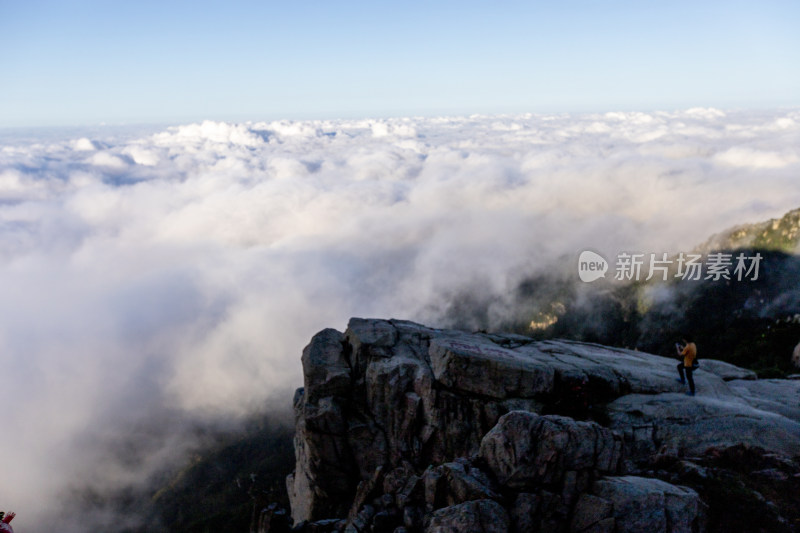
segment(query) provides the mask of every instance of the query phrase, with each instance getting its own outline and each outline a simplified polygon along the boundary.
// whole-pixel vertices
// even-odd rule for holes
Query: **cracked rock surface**
[[[521,336],[434,329],[407,321],[353,318],[343,333],[329,328],[315,335],[303,352],[304,387],[295,394],[295,470],[287,479],[293,521],[297,531],[576,531],[705,531],[709,508],[695,489],[648,475],[642,465],[667,456],[679,462],[686,475],[706,472],[688,459],[733,446],[751,446],[789,461],[800,452],[800,381],[755,379],[753,373],[726,363],[705,361],[695,375],[698,393],[690,398],[676,379],[676,360],[635,351],[569,341],[537,341]]]

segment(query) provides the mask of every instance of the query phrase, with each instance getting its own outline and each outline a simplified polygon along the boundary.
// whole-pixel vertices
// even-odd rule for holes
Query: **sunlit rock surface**
[[[352,319],[343,334],[328,328],[315,336],[302,354],[305,385],[296,395],[295,471],[287,480],[295,528],[317,531],[705,531],[709,507],[695,489],[657,478],[647,465],[667,461],[694,475],[705,470],[691,461],[740,446],[784,460],[782,468],[794,468],[791,458],[800,454],[800,381],[755,379],[753,373],[723,362],[705,361],[695,373],[697,396],[690,397],[676,380],[676,360],[645,353],[571,341],[534,341],[523,336],[440,330],[400,320]]]

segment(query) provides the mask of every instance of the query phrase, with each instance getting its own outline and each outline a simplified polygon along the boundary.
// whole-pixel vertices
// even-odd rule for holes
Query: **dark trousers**
[[[690,392],[694,394],[695,392],[695,385],[693,379],[693,373],[694,367],[685,367],[683,363],[679,363],[677,366],[678,372],[680,376],[681,381],[688,381]],[[685,371],[685,376],[683,375]]]

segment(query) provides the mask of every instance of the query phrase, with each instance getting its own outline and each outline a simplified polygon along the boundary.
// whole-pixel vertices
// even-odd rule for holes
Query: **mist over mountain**
[[[797,111],[737,112],[694,109],[675,112],[258,123],[236,124],[207,122],[170,128],[151,134],[101,132],[87,136],[5,138],[0,151],[0,344],[5,380],[1,395],[15,437],[0,444],[5,467],[0,497],[6,507],[25,512],[26,531],[47,531],[88,488],[103,494],[129,487],[136,493],[207,443],[203,433],[236,434],[250,414],[289,397],[302,380],[296,357],[312,333],[353,316],[400,316],[429,324],[491,329],[560,317],[550,328],[563,328],[571,322],[558,306],[563,287],[575,301],[588,301],[576,277],[575,257],[586,248],[611,256],[622,250],[679,253],[732,226],[778,217],[800,205],[800,191],[794,186],[800,162],[800,115]],[[765,268],[765,286],[773,302],[791,277],[769,277]],[[639,329],[619,336],[631,348],[641,345]],[[624,316],[626,307],[611,293],[607,304]],[[776,255],[768,261],[783,261],[791,273],[793,257]],[[87,530],[80,521],[62,530]]]
[[[722,360],[756,370],[764,377],[781,377],[798,371],[791,361],[791,355],[800,337],[800,261],[795,253],[800,242],[797,209],[775,219],[751,224],[738,225],[712,237],[694,249],[698,256],[708,258],[709,254],[722,254],[730,258],[729,274],[718,279],[704,271],[695,279],[685,279],[677,273],[673,263],[666,280],[658,277],[627,282],[612,281],[589,286],[563,278],[530,278],[516,290],[519,307],[532,309],[528,316],[537,317],[528,324],[524,315],[515,323],[507,323],[507,328],[541,338],[566,338],[632,348],[664,355],[672,354],[674,344],[688,334],[697,341],[704,357]],[[758,271],[753,270],[749,277],[732,274],[738,255],[748,258],[758,257]]]
[[[708,280],[686,281],[678,279],[665,283],[624,283],[613,286],[589,286],[569,276],[543,276],[526,280],[515,291],[517,315],[504,325],[524,336],[486,336],[497,341],[507,337],[512,345],[528,336],[541,341],[548,339],[570,339],[626,348],[633,346],[642,351],[672,357],[675,341],[690,332],[698,343],[706,367],[715,368],[709,360],[721,360],[755,370],[763,378],[783,377],[798,370],[791,365],[789,355],[800,338],[800,307],[796,298],[800,266],[796,257],[766,249],[746,253],[763,255],[758,280],[729,283]],[[257,513],[271,504],[289,508],[283,481],[295,456],[289,424],[280,424],[273,413],[250,424],[244,433],[222,434],[199,449],[189,464],[144,488],[126,504],[121,494],[102,503],[122,515],[141,516],[143,507],[148,510],[149,521],[132,531],[203,531],[208,527],[225,531],[243,531],[255,524]],[[486,303],[464,297],[455,299],[443,319],[464,324],[471,320],[484,325]],[[722,234],[761,233],[764,226],[784,227],[797,211],[792,211],[780,219],[738,227]],[[549,399],[548,410],[575,416],[569,385],[562,400]],[[731,450],[729,459],[736,471],[748,468],[738,455],[741,451]],[[707,490],[721,490],[723,501],[731,498],[728,481]],[[726,378],[754,378],[756,374],[730,371]],[[741,505],[756,505],[748,495]],[[98,502],[84,502],[91,511]],[[600,397],[608,391],[595,386]],[[593,415],[605,420],[599,409]],[[758,452],[750,460],[759,462]],[[728,248],[733,254],[742,249]]]

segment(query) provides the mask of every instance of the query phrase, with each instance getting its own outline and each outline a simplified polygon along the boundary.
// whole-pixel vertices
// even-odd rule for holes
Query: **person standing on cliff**
[[[16,515],[13,511],[6,516],[4,512],[0,511],[0,532],[8,532],[13,533],[13,529],[10,525],[10,523]]]
[[[679,356],[683,358],[682,362],[677,365],[678,372],[680,377],[677,381],[684,384],[688,381],[690,390],[687,394],[691,396],[695,396],[695,386],[693,378],[693,372],[697,367],[696,361],[697,357],[697,347],[690,337],[683,338],[683,345],[676,344],[676,348]]]

